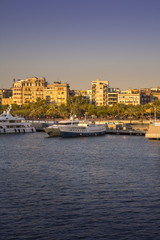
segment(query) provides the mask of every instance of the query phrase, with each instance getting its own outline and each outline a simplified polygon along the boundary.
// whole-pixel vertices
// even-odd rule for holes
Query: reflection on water
[[[0,182],[1,196],[0,200],[1,214],[1,239],[49,239],[63,240],[70,239],[146,239],[159,239],[160,213],[160,202],[159,198],[160,186],[160,141],[151,141],[139,136],[109,136],[71,139],[51,138],[46,137],[46,133],[34,133],[36,134],[13,135],[9,135],[0,136],[0,150],[1,154],[0,163]]]

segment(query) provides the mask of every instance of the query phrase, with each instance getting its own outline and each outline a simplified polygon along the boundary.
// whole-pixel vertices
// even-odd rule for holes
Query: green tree
[[[57,110],[60,117],[67,118],[70,116],[70,113],[67,106],[65,104],[61,104],[60,107],[59,105]]]
[[[72,114],[78,116],[76,117],[80,117],[84,116],[84,115],[86,111],[87,109],[88,111],[88,105],[87,107],[88,102],[86,98],[81,95],[79,96],[70,97],[67,102],[67,106],[69,110]]]
[[[49,117],[54,118],[52,117],[57,117],[57,107],[54,103],[50,103],[52,104],[49,104],[47,109],[46,110],[46,116]]]

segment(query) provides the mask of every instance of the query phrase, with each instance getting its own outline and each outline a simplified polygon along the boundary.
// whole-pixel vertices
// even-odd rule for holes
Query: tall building
[[[46,85],[47,84],[45,78],[40,78],[34,77],[32,78],[27,78],[24,80],[19,80],[17,81],[13,80],[13,89],[12,87],[13,95],[13,103],[20,105],[30,102],[36,102],[37,100],[37,98],[43,99],[44,88]]]
[[[92,98],[91,96],[92,103],[98,106],[103,106],[107,105],[107,98],[109,83],[109,81],[102,81],[98,79],[96,81],[92,81]]]
[[[13,86],[12,91],[13,95],[12,96],[13,103],[14,103],[18,105],[22,105],[23,103],[23,82],[26,80],[19,80],[16,82],[14,78],[13,82]]]
[[[69,98],[69,84],[65,83],[63,84],[60,82],[55,82],[51,85],[47,85],[44,89],[44,99],[51,103],[54,103],[58,105],[62,104],[66,104],[67,102],[68,96]]]
[[[58,105],[62,104],[62,103],[66,104],[68,98],[69,92],[69,84],[65,83],[65,84],[60,83],[62,82],[55,82],[55,83],[51,85],[46,82],[45,78],[40,78],[34,77],[32,78],[27,78],[24,80],[13,81],[13,85],[12,92],[13,90],[13,95],[12,100],[13,98],[13,103],[20,105],[30,102],[36,102],[38,98],[39,99],[43,99],[46,100],[50,103],[55,103]]]

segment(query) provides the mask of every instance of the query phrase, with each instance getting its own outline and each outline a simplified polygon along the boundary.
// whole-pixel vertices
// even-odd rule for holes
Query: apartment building
[[[156,87],[158,88],[151,88],[151,102],[153,102],[159,100],[160,100],[160,87]]]
[[[12,90],[10,89],[0,89],[0,103],[1,105],[5,105],[8,104],[8,105],[12,104]]]
[[[92,95],[91,99],[92,103],[98,106],[107,105],[107,99],[108,93],[109,81],[102,81],[98,79],[96,81],[92,81]]]
[[[37,100],[37,98],[43,99],[43,95],[45,84],[46,86],[46,82],[45,78],[40,78],[35,77],[31,78],[27,78],[24,80],[19,80],[17,81],[13,80],[13,87],[12,89],[13,93],[12,100],[13,98],[13,103],[20,105],[30,102],[36,102]]]
[[[68,98],[69,92],[69,86],[67,83],[63,84],[60,82],[55,82],[55,83],[51,85],[47,83],[45,78],[40,78],[35,77],[31,78],[27,78],[24,80],[13,81],[13,85],[12,92],[13,90],[13,95],[12,100],[13,98],[13,103],[20,105],[30,102],[36,102],[38,98],[39,99],[43,99],[46,100],[50,103],[54,102],[58,105],[62,104],[62,103],[66,104]]]
[[[69,96],[69,84],[65,83],[64,84],[60,82],[55,82],[51,85],[48,84],[44,89],[44,99],[51,103],[56,103],[58,105],[62,104],[66,104],[67,102],[67,100]]]
[[[24,82],[23,83],[23,93],[22,97],[23,101],[23,104],[29,102],[36,102],[38,98],[40,99],[44,99],[44,89],[47,84],[46,80],[44,79],[46,78],[40,78],[34,77],[32,78],[26,78]]]
[[[120,89],[118,88],[108,88],[107,105],[108,104],[110,106],[112,106],[117,103],[118,103],[118,94],[120,93]]]
[[[113,106],[114,104],[118,103],[118,93],[116,92],[108,92],[108,104],[109,106]]]
[[[13,82],[12,95],[13,93],[12,97],[13,103],[14,103],[18,105],[22,105],[23,103],[23,82],[26,80],[18,80],[16,83],[14,78]]]
[[[140,104],[141,96],[141,94],[140,93],[136,94],[130,93],[125,92],[127,93],[119,93],[118,96],[118,103],[121,103],[126,105],[133,104],[131,105],[136,105]]]

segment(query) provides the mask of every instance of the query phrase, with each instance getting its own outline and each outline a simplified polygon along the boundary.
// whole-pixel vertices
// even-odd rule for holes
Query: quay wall
[[[106,130],[108,129],[112,130],[116,130],[116,133],[118,133],[117,131],[123,130],[121,131],[121,135],[123,132],[124,134],[128,132],[126,131],[131,131],[131,130],[135,132],[136,131],[140,131],[144,133],[148,128],[149,126],[150,121],[144,121],[143,123],[139,121],[131,121],[133,122],[127,121],[118,121],[111,120],[107,121],[96,121],[96,124],[106,124]],[[56,122],[55,121],[39,120],[27,120],[33,125],[31,126],[35,127],[37,131],[44,131],[44,128],[52,125]],[[110,132],[114,134],[114,131]],[[125,126],[125,129],[123,128]],[[122,127],[120,126],[124,126]]]

